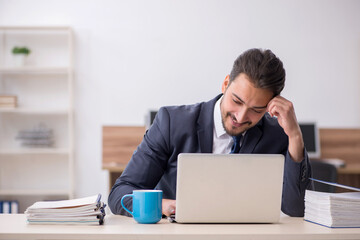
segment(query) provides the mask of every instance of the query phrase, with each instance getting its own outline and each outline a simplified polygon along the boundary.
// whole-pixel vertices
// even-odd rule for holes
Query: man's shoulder
[[[160,122],[164,123],[164,120],[168,125],[169,123],[169,127],[174,127],[178,128],[179,126],[183,126],[183,127],[192,125],[196,124],[199,118],[202,113],[201,114],[202,105],[205,103],[197,103],[195,104],[187,105],[169,106],[165,106],[160,108],[157,114],[157,117]]]

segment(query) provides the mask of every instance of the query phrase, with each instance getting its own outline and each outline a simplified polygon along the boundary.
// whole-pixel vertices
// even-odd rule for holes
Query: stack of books
[[[19,132],[16,137],[17,140],[20,140],[22,146],[31,147],[52,147],[54,144],[54,135],[52,129],[47,128],[45,124],[41,123],[40,124],[32,129],[19,131]]]
[[[95,225],[99,225],[103,224],[105,215],[105,209],[106,205],[101,201],[101,194],[100,194],[89,197],[69,200],[55,201],[46,201],[36,202],[25,211],[26,216],[29,224],[72,224]]]
[[[360,192],[331,193],[311,191],[312,190],[306,190],[305,197],[305,214],[304,219],[307,221],[319,224],[327,227],[334,228],[349,228],[360,227]]]
[[[1,95],[0,98],[0,108],[16,108],[17,106],[17,98],[16,96],[8,95]]]

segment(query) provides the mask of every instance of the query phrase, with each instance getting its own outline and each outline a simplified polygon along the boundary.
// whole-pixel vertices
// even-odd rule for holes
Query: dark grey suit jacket
[[[111,191],[108,199],[109,207],[114,214],[129,215],[121,206],[120,200],[123,195],[131,193],[136,189],[163,189],[163,198],[176,199],[177,156],[181,153],[212,153],[214,123],[213,118],[214,106],[220,95],[210,101],[191,105],[164,107],[159,110],[153,124],[144,136],[143,140],[134,153],[129,163],[123,173],[116,181]],[[282,211],[291,216],[304,216],[304,198],[305,190],[309,184],[309,179],[311,171],[308,157],[305,150],[305,158],[301,163],[297,163],[292,160],[288,152],[288,137],[275,119],[266,114],[256,126],[248,130],[244,138],[240,153],[279,154],[285,155],[285,164],[282,199]],[[131,197],[124,200],[127,208],[132,209]]]

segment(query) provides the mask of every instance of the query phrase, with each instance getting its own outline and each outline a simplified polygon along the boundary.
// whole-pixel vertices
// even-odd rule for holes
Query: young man
[[[311,171],[300,128],[297,121],[292,103],[279,95],[285,84],[285,71],[282,63],[270,50],[250,49],[237,58],[230,74],[225,79],[222,85],[222,94],[207,102],[184,106],[163,107],[158,112],[153,124],[138,147],[124,172],[116,181],[110,193],[108,201],[111,211],[116,214],[128,215],[121,206],[120,201],[123,195],[131,193],[135,189],[163,189],[163,214],[168,216],[176,212],[176,183],[177,157],[179,153],[242,153],[283,154],[285,158],[284,180],[282,198],[282,211],[291,216],[304,216],[304,194],[309,182],[309,178]],[[128,208],[132,209],[131,197],[125,203]],[[235,144],[239,145],[232,149]]]

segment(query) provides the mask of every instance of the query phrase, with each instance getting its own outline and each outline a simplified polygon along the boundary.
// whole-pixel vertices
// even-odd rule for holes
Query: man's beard
[[[228,135],[233,136],[237,136],[243,133],[248,130],[248,129],[252,127],[252,122],[249,121],[241,123],[241,129],[238,128],[240,127],[236,127],[232,125],[231,124],[231,129],[227,129],[225,123],[225,122],[227,118],[231,118],[233,120],[231,121],[237,122],[235,116],[228,112],[225,116],[222,116],[222,124],[225,131]]]

